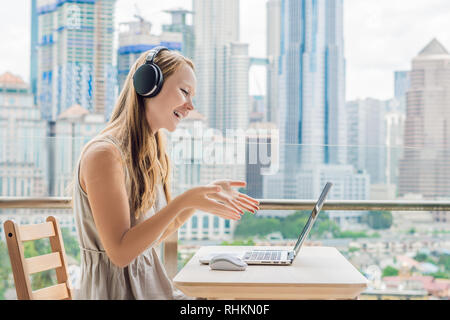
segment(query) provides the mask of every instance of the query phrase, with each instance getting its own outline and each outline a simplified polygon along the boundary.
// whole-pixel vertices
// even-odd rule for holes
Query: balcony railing
[[[335,200],[325,202],[322,210],[351,211],[373,210],[384,211],[450,211],[450,201],[409,201],[405,200],[385,201],[378,200],[374,201],[368,200]],[[36,209],[71,209],[71,198],[67,197],[32,198],[16,197],[0,197],[0,209],[14,209],[18,208],[25,209],[29,208]],[[300,200],[260,199],[260,210],[311,210],[316,202],[312,200]],[[174,235],[167,239],[162,247],[163,253],[163,260],[169,276],[173,278],[177,272],[178,235],[175,232]]]

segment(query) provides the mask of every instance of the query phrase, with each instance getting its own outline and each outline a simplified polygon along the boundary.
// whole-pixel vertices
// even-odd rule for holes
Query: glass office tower
[[[115,87],[116,83],[115,69],[113,64],[114,9],[116,0],[80,0],[76,1],[48,0],[38,0],[35,13],[38,19],[38,44],[37,49],[38,55],[37,78],[37,102],[41,109],[43,117],[47,120],[55,121],[59,114],[74,104],[78,104],[91,112],[99,113],[107,116],[112,110],[116,93]]]

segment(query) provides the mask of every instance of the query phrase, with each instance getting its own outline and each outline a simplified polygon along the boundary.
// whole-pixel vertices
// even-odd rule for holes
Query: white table
[[[200,248],[193,257],[173,279],[174,285],[187,295],[193,297],[199,297],[211,299],[356,299],[360,293],[366,289],[368,280],[334,247],[303,246],[293,264],[289,266],[275,265],[268,266],[258,265],[249,265],[245,271],[227,271],[211,270],[209,265],[200,264],[198,257],[206,254],[218,252],[239,252],[251,249],[290,249],[285,247],[206,246]]]

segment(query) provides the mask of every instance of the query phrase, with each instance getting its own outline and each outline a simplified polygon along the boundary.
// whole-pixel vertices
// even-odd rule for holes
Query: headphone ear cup
[[[164,79],[163,74],[159,67],[155,64],[153,66],[155,67],[156,71],[156,79],[155,83],[156,87],[155,91],[151,94],[150,93],[149,97],[153,97],[157,95],[161,90],[163,85]]]
[[[133,77],[133,84],[135,89],[138,94],[145,97],[149,97],[150,91],[153,95],[157,91],[156,87],[160,81],[158,74],[159,67],[157,71],[154,64],[144,64],[137,69]]]

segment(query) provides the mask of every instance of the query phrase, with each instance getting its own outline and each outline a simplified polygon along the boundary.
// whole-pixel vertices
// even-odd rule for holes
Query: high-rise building
[[[353,166],[349,165],[317,164],[304,165],[295,175],[296,179],[296,194],[295,198],[300,199],[317,199],[326,183],[330,181],[334,183],[327,198],[328,200],[367,200],[370,196],[370,178],[366,171],[362,170],[355,170]],[[356,222],[367,212],[361,211],[329,211],[329,217],[344,226],[346,222],[350,219]]]
[[[347,127],[348,141],[346,146],[348,163],[352,165],[358,170],[366,170],[370,177],[371,184],[382,184],[386,183],[386,157],[387,153],[386,128],[386,111],[388,102],[367,98],[368,99],[348,102],[346,106],[347,112]]]
[[[399,161],[402,157],[404,145],[404,132],[405,116],[404,112],[398,111],[390,111],[385,114],[386,130],[386,183],[396,189],[397,189],[398,185],[399,169]]]
[[[246,194],[254,198],[263,198],[264,186],[264,170],[268,170],[273,160],[272,139],[271,130],[276,129],[275,124],[263,122],[250,123],[248,132],[246,136]]]
[[[131,67],[142,53],[152,49],[157,46],[164,46],[171,50],[181,51],[183,46],[183,36],[180,32],[170,31],[164,31],[159,35],[152,34],[152,25],[150,21],[146,21],[143,17],[137,16],[138,20],[129,22],[120,23],[119,28],[119,47],[117,56],[119,92],[123,89],[123,85]]]
[[[105,119],[102,115],[91,113],[87,110],[79,105],[74,105],[59,115],[55,125],[55,136],[53,142],[56,153],[54,163],[55,171],[55,176],[48,178],[53,180],[54,190],[53,194],[56,196],[72,196],[68,192],[67,188],[73,179],[73,173],[80,154],[84,145],[99,133],[106,125]]]
[[[411,81],[410,78],[410,71],[395,71],[394,74],[394,95],[396,99],[399,103],[399,111],[404,112],[405,112],[406,108],[406,92],[409,90]]]
[[[209,127],[221,130],[240,128],[245,130],[248,124],[249,103],[248,96],[248,76],[249,68],[248,45],[239,43],[239,0],[193,0],[195,44],[195,60],[197,79],[198,94],[194,100],[195,105],[199,112],[205,115],[209,123]]]
[[[163,11],[170,14],[172,18],[171,24],[161,26],[164,33],[165,32],[171,32],[180,33],[182,36],[182,44],[181,53],[186,57],[192,60],[194,59],[195,42],[194,31],[193,26],[187,24],[187,15],[194,12],[180,8],[176,8],[172,9]]]
[[[266,107],[266,96],[260,95],[251,95],[250,98],[251,107],[250,110],[249,119],[250,127],[252,123],[260,122],[263,122],[265,117]]]
[[[37,87],[37,102],[41,109],[43,117],[47,120],[55,121],[59,114],[74,104],[78,104],[92,112],[103,114],[108,117],[112,110],[116,93],[116,72],[113,66],[113,49],[115,0],[87,0],[79,1],[57,0],[38,0],[36,12],[38,19],[38,50]]]
[[[347,143],[346,128],[345,97],[345,69],[343,27],[343,0],[281,0],[280,16],[280,45],[278,73],[278,127],[280,131],[280,174],[266,178],[270,181],[266,184],[277,194],[284,188],[283,197],[296,197],[296,178],[293,172],[297,172],[301,166],[311,164],[345,164],[347,152],[343,146]],[[284,187],[280,185],[283,180]],[[264,195],[270,197],[269,193]]]
[[[345,69],[343,27],[343,0],[282,0],[281,5],[281,33],[280,100],[280,129],[285,138],[285,143],[321,145],[325,147],[308,150],[302,150],[297,159],[293,159],[294,155],[289,155],[287,161],[305,163],[346,163],[346,154],[344,149],[331,151],[327,145],[346,145],[345,82]]]
[[[400,196],[411,194],[418,194],[427,199],[433,199],[450,196],[450,167],[449,163],[450,143],[450,130],[449,126],[450,120],[450,55],[446,48],[437,40],[433,39],[412,61],[411,80],[411,86],[407,93],[407,104],[404,137],[404,147],[403,158],[400,162],[399,191]]]
[[[270,0],[266,2],[267,21],[266,25],[267,47],[267,56],[269,63],[267,66],[267,76],[266,80],[267,92],[267,121],[274,123],[278,123],[278,109],[279,105],[278,96],[278,78],[280,61],[281,33],[281,0]]]
[[[31,28],[30,59],[30,83],[31,91],[34,96],[33,100],[35,105],[37,105],[37,75],[38,69],[37,71],[38,61],[38,25],[37,4],[37,0],[31,0]]]
[[[222,93],[224,102],[221,107],[220,104],[216,104],[216,115],[215,128],[226,132],[227,129],[247,129],[249,122],[250,101],[249,96],[249,73],[250,61],[248,53],[248,44],[236,42],[231,42],[224,47],[224,51],[226,59],[225,66],[220,66],[221,72],[225,79]]]
[[[0,147],[0,196],[33,197],[47,196],[46,183],[47,166],[46,157],[46,136],[47,124],[41,117],[40,111],[33,103],[33,95],[28,85],[19,77],[8,72],[0,75],[0,138],[1,142]]]

